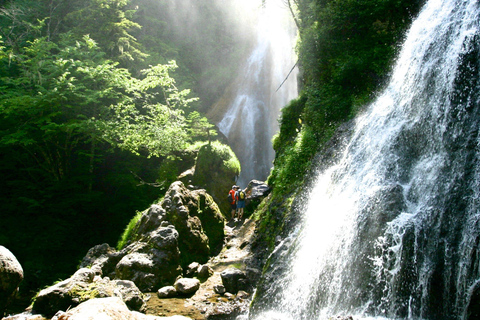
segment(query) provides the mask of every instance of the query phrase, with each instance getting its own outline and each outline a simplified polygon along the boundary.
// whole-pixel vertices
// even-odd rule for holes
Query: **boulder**
[[[202,280],[207,279],[214,273],[212,268],[206,264],[202,265],[197,262],[191,262],[193,263],[189,264],[185,273],[186,276],[191,278],[196,277]]]
[[[155,276],[153,272],[155,265],[151,256],[145,253],[134,252],[125,256],[124,256],[116,266],[116,274],[118,278],[123,279],[127,279],[135,282],[142,291],[149,290],[154,287],[156,281]]]
[[[136,230],[142,230],[142,234],[136,233],[133,239],[128,246],[119,251],[112,248],[107,244],[99,245],[92,248],[82,260],[81,267],[91,266],[97,275],[108,275],[109,278],[113,278],[133,281],[142,292],[153,291],[163,286],[173,283],[182,272],[180,265],[180,253],[178,247],[178,239],[179,235],[174,226],[162,218],[164,211],[160,206],[152,206],[142,217]]]
[[[189,295],[195,293],[200,287],[200,282],[198,279],[190,278],[180,278],[175,282],[174,286],[177,292],[182,295]]]
[[[169,298],[177,296],[178,294],[174,286],[166,286],[162,288],[160,288],[157,292],[157,296],[162,299],[165,298]]]
[[[271,191],[271,189],[265,182],[256,180],[251,180],[248,185],[246,189],[247,200],[254,200],[263,198],[267,196]]]
[[[66,312],[60,312],[51,319],[54,320],[129,320],[159,320],[163,319],[176,320],[191,320],[191,319],[183,316],[163,317],[152,316],[129,310],[127,306],[121,299],[114,297],[110,297],[106,298],[98,298],[87,301]]]
[[[222,295],[226,293],[226,290],[224,286],[220,284],[216,284],[215,286],[214,284],[214,292],[218,294]]]
[[[139,240],[133,242],[121,251],[124,255],[117,265],[115,274],[116,278],[134,281],[142,292],[150,291],[154,291],[161,287],[173,283],[178,276],[182,274],[182,269],[180,265],[180,252],[177,244],[179,238],[179,234],[173,225],[162,223],[161,226],[149,233],[137,236]]]
[[[232,185],[235,184],[236,178],[240,173],[240,163],[231,148],[219,142],[214,142],[210,144],[206,144],[200,148],[198,153],[192,184],[200,187],[206,189],[220,207],[225,216],[230,216],[230,206],[226,199],[226,196]]]
[[[205,263],[209,257],[217,254],[221,249],[223,245],[224,233],[224,223],[225,221],[212,197],[206,193],[204,189],[191,191],[184,186],[182,182],[178,181],[172,184],[168,190],[162,203],[162,207],[165,209],[167,220],[173,224],[180,234],[178,246],[182,254],[182,267],[186,267],[190,263],[196,261],[200,263]]]
[[[2,316],[9,301],[17,290],[18,287],[24,277],[24,275],[22,267],[16,258],[11,251],[4,247],[0,245],[0,316]]]
[[[198,269],[201,265],[197,262],[193,262],[189,264],[185,273],[186,276],[189,277],[196,277],[198,273]]]
[[[214,272],[212,268],[209,266],[205,264],[204,265],[200,265],[197,269],[197,277],[202,280],[207,279],[211,276],[212,276]]]
[[[99,276],[95,276],[95,271],[91,269],[83,268],[77,271],[73,276],[52,286],[40,291],[35,300],[32,307],[34,313],[42,314],[48,317],[54,316],[58,310],[66,310],[90,299],[108,297],[117,297],[124,301],[128,306],[134,310],[143,310],[146,304],[142,294],[133,282],[129,281],[115,280],[113,281],[108,278],[102,278]]]
[[[209,257],[218,253],[222,249],[224,238],[224,219],[212,198],[203,190],[190,191],[179,181],[171,185],[162,203],[153,205],[143,212],[125,247],[118,251],[106,244],[99,245],[92,248],[82,260],[80,267],[90,267],[94,270],[96,275],[102,275],[114,279],[132,280],[142,292],[157,290],[164,286],[171,285],[182,273],[182,268],[194,261],[205,263]],[[202,270],[204,276],[210,270]]]
[[[239,269],[235,268],[229,268],[221,272],[221,277],[223,285],[225,288],[226,292],[232,293],[234,294],[241,290],[246,288],[246,274]]]
[[[80,264],[80,268],[84,268],[88,267],[95,271],[96,275],[107,276],[114,279],[115,275],[115,269],[117,264],[121,259],[124,256],[114,248],[106,243],[95,246],[88,251],[86,255],[82,260]]]

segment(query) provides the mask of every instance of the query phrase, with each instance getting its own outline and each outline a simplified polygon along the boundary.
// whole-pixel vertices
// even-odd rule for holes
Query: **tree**
[[[49,179],[59,181],[68,173],[72,157],[88,157],[90,161],[90,171],[92,171],[97,143],[105,143],[137,153],[145,152],[152,156],[164,155],[184,147],[187,139],[186,124],[183,109],[194,99],[187,99],[188,90],[178,91],[168,72],[176,67],[174,62],[167,65],[160,65],[144,70],[144,79],[135,79],[126,69],[118,68],[116,63],[106,59],[95,42],[86,35],[82,41],[75,41],[67,34],[58,46],[44,38],[35,40],[19,54],[11,67],[19,70],[18,78],[2,77],[0,81],[0,115],[1,131],[0,144],[20,146],[33,157],[44,173],[48,173]],[[88,152],[79,146],[91,145]],[[2,51],[5,60],[5,47]]]

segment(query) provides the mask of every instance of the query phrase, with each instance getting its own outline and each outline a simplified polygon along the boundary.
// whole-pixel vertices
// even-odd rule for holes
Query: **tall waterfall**
[[[257,301],[249,317],[253,319],[326,319],[337,316],[353,315],[355,319],[379,318],[398,319],[479,319],[480,295],[480,14],[479,0],[429,0],[410,29],[388,86],[371,106],[356,120],[354,129],[341,152],[337,162],[320,173],[310,194],[300,225],[273,253],[267,275],[276,281],[264,281],[263,287],[257,291]]]
[[[257,42],[244,66],[240,70],[236,84],[236,90],[233,94],[226,111],[218,126],[221,132],[227,137],[232,148],[239,158],[242,168],[238,183],[244,187],[252,179],[264,180],[268,175],[274,158],[274,152],[271,142],[272,137],[278,130],[278,120],[280,109],[297,96],[296,68],[281,87],[280,86],[295,63],[294,50],[296,32],[288,8],[283,0],[265,0],[259,16],[257,31]],[[259,9],[262,3],[258,1]]]

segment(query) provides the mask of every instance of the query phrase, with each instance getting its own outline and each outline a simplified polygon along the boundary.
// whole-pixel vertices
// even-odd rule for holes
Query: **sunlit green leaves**
[[[2,130],[0,142],[6,144],[17,144],[37,148],[40,155],[48,155],[43,142],[47,141],[49,148],[61,145],[60,156],[56,157],[55,161],[64,163],[69,161],[68,155],[76,152],[77,145],[87,143],[93,145],[89,156],[93,158],[96,144],[106,142],[113,146],[138,154],[142,153],[151,156],[164,156],[186,147],[187,142],[192,139],[184,113],[194,98],[188,98],[189,90],[179,91],[175,86],[175,80],[168,74],[176,68],[174,60],[166,65],[157,65],[143,71],[140,79],[134,77],[125,69],[118,67],[118,63],[106,59],[97,44],[88,36],[84,36],[82,40],[76,40],[67,33],[57,45],[43,38],[36,39],[27,47],[20,51],[12,66],[20,71],[16,78],[2,78],[2,94],[0,98]],[[54,159],[44,160],[48,163],[52,163]],[[2,50],[4,58],[6,50]]]

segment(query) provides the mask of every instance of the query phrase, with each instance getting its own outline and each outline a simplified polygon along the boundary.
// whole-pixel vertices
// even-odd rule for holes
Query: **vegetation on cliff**
[[[283,109],[280,121],[280,132],[272,141],[276,154],[273,170],[268,180],[274,191],[269,205],[263,207],[263,211],[259,213],[263,238],[272,246],[274,242],[274,235],[279,233],[288,221],[289,209],[292,199],[298,192],[305,181],[307,172],[316,165],[312,162],[315,156],[326,144],[340,124],[351,119],[360,111],[361,107],[372,100],[387,78],[396,55],[407,28],[420,9],[422,0],[408,0],[402,1],[388,0],[355,1],[315,0],[289,0],[288,3],[294,11],[299,30],[299,38],[297,49],[299,60],[298,64],[301,71],[301,92],[298,98]]]

